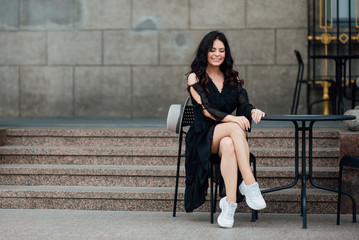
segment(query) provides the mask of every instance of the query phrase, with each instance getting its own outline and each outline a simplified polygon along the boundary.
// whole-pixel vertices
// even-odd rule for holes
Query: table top
[[[348,55],[340,54],[338,55],[332,54],[328,55],[311,55],[310,58],[331,58],[335,59],[338,58],[343,58],[347,59],[352,58],[350,59],[355,58],[359,58],[359,55]]]
[[[356,116],[350,115],[270,115],[262,118],[262,120],[269,121],[334,121],[347,120],[351,120],[356,119]]]

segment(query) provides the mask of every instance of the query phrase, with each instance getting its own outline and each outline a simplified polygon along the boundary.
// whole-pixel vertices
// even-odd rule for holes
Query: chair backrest
[[[180,133],[184,127],[188,126],[192,124],[194,120],[194,117],[193,106],[189,104],[190,97],[188,97],[185,102],[184,104],[173,104],[170,106],[167,118],[167,130],[177,133]]]
[[[188,97],[185,102],[184,105],[183,110],[180,116],[179,121],[178,130],[178,132],[176,128],[176,132],[179,133],[183,129],[183,127],[190,126],[194,121],[194,115],[193,106],[190,104],[189,103],[190,97]]]
[[[169,109],[168,111],[167,120],[167,130],[173,132],[178,133],[179,125],[179,120],[183,110],[183,105],[181,104],[172,104]]]
[[[304,65],[304,63],[301,56],[300,52],[298,50],[294,50],[298,63],[298,64],[303,65]]]
[[[294,50],[298,63],[298,70],[295,88],[294,92],[292,105],[291,110],[291,114],[297,114],[297,111],[299,103],[300,98],[301,86],[303,79],[304,65],[300,52],[296,50]]]

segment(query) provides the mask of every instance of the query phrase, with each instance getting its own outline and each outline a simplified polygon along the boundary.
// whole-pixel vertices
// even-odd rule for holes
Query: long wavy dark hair
[[[209,80],[209,75],[205,72],[208,64],[207,57],[208,52],[213,46],[214,41],[217,39],[223,42],[225,49],[225,57],[224,62],[220,65],[220,69],[224,75],[225,83],[227,83],[233,87],[236,85],[235,81],[239,81],[242,84],[244,84],[244,81],[238,77],[238,72],[233,69],[233,60],[228,42],[225,36],[222,32],[216,31],[212,31],[205,35],[198,47],[197,51],[196,56],[191,65],[191,70],[188,74],[192,73],[192,72],[196,74],[197,78],[199,79],[199,83],[202,87],[208,91],[207,84]]]

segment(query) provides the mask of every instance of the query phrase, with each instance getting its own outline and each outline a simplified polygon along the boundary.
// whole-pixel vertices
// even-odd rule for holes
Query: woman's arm
[[[228,113],[220,111],[214,106],[210,103],[206,95],[205,89],[203,89],[200,85],[195,73],[191,73],[188,78],[189,91],[191,95],[197,104],[202,107],[203,114],[207,117],[219,122],[228,115]]]
[[[253,107],[252,104],[249,103],[249,100],[247,91],[243,88],[241,83],[238,83],[237,89],[238,93],[238,99],[237,116],[240,115],[246,116],[249,120],[249,121],[253,120],[255,123],[259,123],[262,117],[266,114],[262,111]]]
[[[207,111],[207,110],[202,104],[202,102],[200,94],[194,89],[194,85],[199,82],[198,81],[198,80],[195,73],[191,73],[188,77],[187,82],[189,87],[189,91],[192,97],[196,102],[197,103],[202,106],[203,110],[202,109],[204,116],[205,116],[215,121],[217,120]],[[199,91],[202,92],[202,91],[203,90]]]

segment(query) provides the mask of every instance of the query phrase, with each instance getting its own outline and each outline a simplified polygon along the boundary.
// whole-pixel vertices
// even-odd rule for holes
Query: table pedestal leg
[[[305,121],[302,121],[301,132],[302,130],[302,192],[301,197],[302,197],[301,201],[302,207],[301,205],[302,210],[303,224],[303,229],[307,229],[307,208],[306,203],[307,205],[306,194],[306,130]]]

